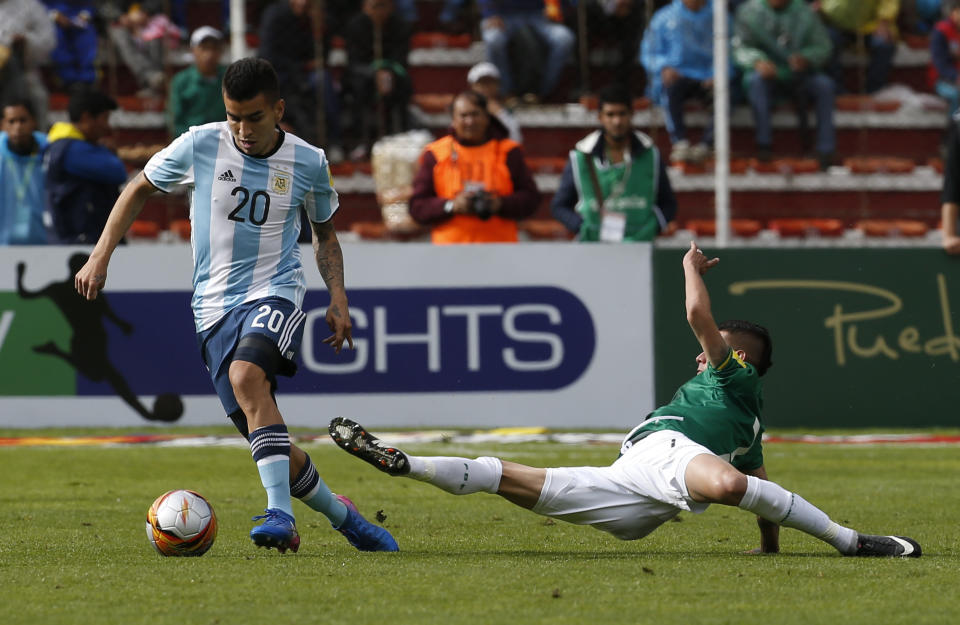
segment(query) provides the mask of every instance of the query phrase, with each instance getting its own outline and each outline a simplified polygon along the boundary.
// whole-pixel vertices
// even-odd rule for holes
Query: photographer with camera
[[[514,242],[518,241],[516,221],[533,215],[540,203],[540,194],[525,162],[522,147],[508,138],[506,128],[488,112],[485,96],[472,91],[461,92],[454,100],[452,107],[452,125],[449,134],[427,145],[420,159],[420,166],[414,180],[410,208],[411,217],[420,224],[432,226],[432,241],[438,244],[497,242]]]

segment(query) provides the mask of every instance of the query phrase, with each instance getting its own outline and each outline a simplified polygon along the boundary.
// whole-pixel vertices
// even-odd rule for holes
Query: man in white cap
[[[470,89],[483,95],[486,99],[489,112],[501,122],[507,129],[511,140],[522,144],[523,140],[519,123],[512,113],[503,103],[500,99],[501,77],[500,72],[494,64],[489,62],[479,62],[468,71],[467,79]]]
[[[221,86],[226,67],[220,63],[224,48],[224,35],[218,30],[210,26],[201,26],[192,33],[190,40],[191,49],[194,57],[194,64],[178,73],[172,79],[167,108],[168,123],[171,134],[175,137],[185,132],[192,126],[223,120],[226,115],[223,100]]]

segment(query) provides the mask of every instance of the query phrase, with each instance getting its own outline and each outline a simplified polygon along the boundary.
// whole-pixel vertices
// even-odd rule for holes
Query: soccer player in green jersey
[[[757,515],[761,538],[759,553],[779,552],[779,526],[798,529],[829,543],[844,555],[920,557],[919,543],[907,537],[866,535],[833,522],[826,514],[801,497],[766,479],[761,443],[761,379],[771,365],[772,343],[767,329],[747,321],[731,321],[717,325],[713,318],[708,292],[702,276],[720,261],[707,258],[693,242],[683,258],[687,319],[703,350],[697,358],[698,374],[679,388],[670,403],[656,410],[626,436],[618,459],[608,467],[537,468],[492,458],[415,457],[383,443],[354,421],[340,417],[330,423],[330,435],[340,447],[387,473],[425,481],[453,494],[494,493],[535,513],[600,529],[626,541],[642,538],[683,510],[700,513],[713,503],[739,507]]]

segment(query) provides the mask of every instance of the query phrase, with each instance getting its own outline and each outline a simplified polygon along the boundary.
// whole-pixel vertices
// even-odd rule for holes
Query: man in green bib
[[[615,84],[602,89],[599,100],[599,118],[602,128],[584,137],[571,151],[557,191],[551,203],[552,214],[582,241],[651,241],[675,217],[676,201],[665,166],[655,145],[650,137],[632,128],[632,104],[628,91],[623,86]]]
[[[697,357],[698,373],[681,387],[669,403],[653,412],[626,436],[618,459],[608,467],[535,468],[491,457],[467,458],[412,456],[383,443],[355,422],[339,417],[330,422],[330,436],[343,449],[387,473],[427,482],[451,494],[493,493],[538,514],[603,530],[624,541],[642,538],[683,510],[700,514],[712,503],[736,506],[757,515],[761,540],[758,552],[778,553],[780,526],[798,529],[826,542],[845,555],[920,557],[920,544],[908,537],[866,535],[833,522],[826,514],[801,497],[768,480],[762,454],[761,379],[771,365],[772,343],[766,328],[743,320],[715,324],[703,275],[719,262],[706,257],[693,242],[683,259],[687,319],[703,350]]]

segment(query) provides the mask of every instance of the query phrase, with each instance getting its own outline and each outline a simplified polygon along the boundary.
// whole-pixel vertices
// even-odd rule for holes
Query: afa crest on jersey
[[[274,172],[271,185],[271,191],[276,194],[281,195],[285,195],[290,191],[291,185],[291,179],[289,174],[281,172]]]

